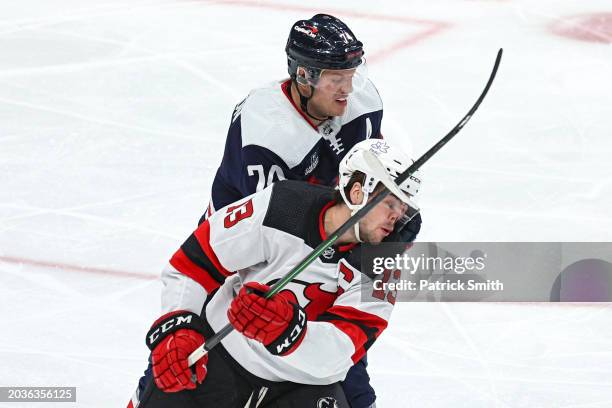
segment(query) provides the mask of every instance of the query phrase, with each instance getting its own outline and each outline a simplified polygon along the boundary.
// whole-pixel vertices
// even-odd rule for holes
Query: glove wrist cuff
[[[285,356],[291,353],[299,346],[305,335],[307,327],[307,319],[305,311],[303,308],[296,304],[292,304],[294,311],[292,319],[288,324],[287,329],[277,338],[269,344],[265,345],[266,348],[271,354],[279,356]]]
[[[191,329],[203,334],[205,330],[205,325],[198,314],[185,310],[179,310],[164,315],[155,321],[146,336],[146,343],[149,349],[152,350],[166,337],[170,334],[182,329]]]

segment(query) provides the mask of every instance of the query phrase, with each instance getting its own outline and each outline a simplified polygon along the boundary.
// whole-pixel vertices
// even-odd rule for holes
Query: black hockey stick
[[[319,244],[316,248],[288,273],[273,285],[265,295],[266,300],[280,291],[293,279],[315,260],[324,250],[333,245],[335,241],[352,227],[391,192],[386,186],[364,206],[353,215],[324,241]],[[413,173],[414,173],[458,133],[472,117],[489,91],[498,70],[502,57],[503,49],[499,49],[492,72],[484,89],[476,102],[470,110],[454,128],[395,179],[395,184],[400,185]],[[190,355],[188,361],[190,366],[205,355],[233,330],[233,326],[229,323]],[[370,164],[376,166],[383,167],[374,157]]]

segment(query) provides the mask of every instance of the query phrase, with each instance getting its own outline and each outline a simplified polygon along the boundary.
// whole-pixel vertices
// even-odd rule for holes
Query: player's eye
[[[394,196],[390,196],[383,201],[387,206],[390,210],[397,212],[401,214],[405,214],[408,208],[407,204],[406,204]]]

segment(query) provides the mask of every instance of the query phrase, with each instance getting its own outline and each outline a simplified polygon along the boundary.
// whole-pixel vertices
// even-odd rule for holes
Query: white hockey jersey
[[[282,181],[217,211],[201,224],[174,255],[163,275],[165,287],[163,294],[164,312],[185,309],[202,314],[212,329],[217,332],[228,323],[227,311],[234,296],[245,282],[255,281],[270,285],[280,279],[326,238],[323,223],[325,211],[332,205],[333,189],[296,181]],[[296,350],[287,356],[274,356],[261,343],[247,338],[238,332],[233,332],[222,341],[222,345],[239,364],[254,375],[272,381],[289,381],[306,384],[328,384],[343,380],[348,370],[365,352],[386,327],[393,305],[370,296],[362,290],[369,278],[354,266],[359,264],[351,259],[357,245],[332,246],[285,287],[306,311],[309,323],[305,337]],[[211,297],[202,311],[207,294]]]
[[[268,186],[279,179],[304,180],[312,183],[332,186],[337,184],[338,167],[341,160],[355,144],[368,138],[381,138],[381,124],[383,113],[382,101],[374,85],[368,80],[363,88],[354,90],[349,96],[347,108],[342,116],[332,118],[315,127],[295,105],[290,96],[290,80],[280,83],[276,82],[254,90],[234,109],[227,135],[223,158],[213,181],[210,206],[210,210],[214,211]]]

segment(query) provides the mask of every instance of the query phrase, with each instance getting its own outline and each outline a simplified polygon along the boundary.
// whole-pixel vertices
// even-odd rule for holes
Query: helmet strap
[[[369,192],[367,188],[365,190],[362,185],[362,191],[364,195],[360,204],[353,204],[350,199],[345,195],[344,188],[340,187],[339,188],[340,193],[345,203],[351,211],[351,216],[355,215],[358,211],[366,205],[369,197]],[[358,242],[363,242],[360,236],[359,227],[360,221],[354,224],[354,230],[355,236]]]
[[[359,227],[360,221],[359,221],[354,224],[354,231],[356,238],[358,242],[363,242],[360,237],[359,232]]]
[[[309,96],[303,95],[300,90],[299,85],[296,79],[293,79],[293,83],[294,83],[299,96],[300,102],[300,107],[303,112],[309,117],[317,121],[323,121],[327,120],[331,118],[330,116],[323,118],[317,117],[311,114],[308,110],[308,103],[310,99],[314,96],[315,91],[315,87],[310,84],[308,85],[311,91]]]

